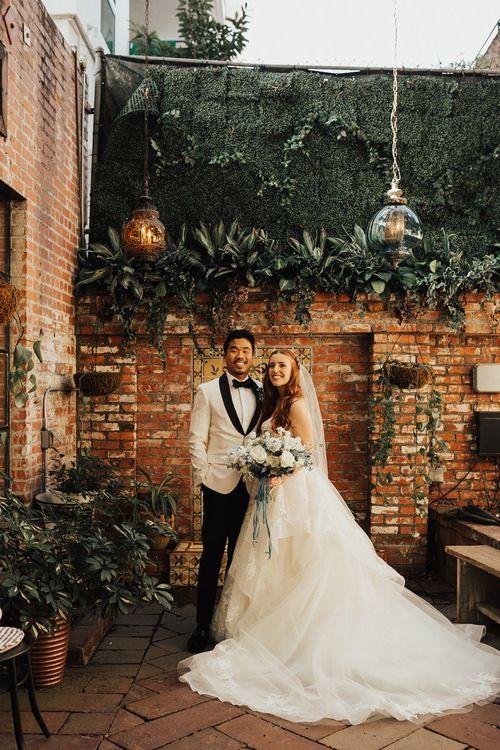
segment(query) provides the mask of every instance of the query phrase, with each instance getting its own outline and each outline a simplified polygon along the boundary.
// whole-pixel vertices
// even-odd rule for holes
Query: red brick
[[[145,723],[137,727],[120,732],[112,737],[114,743],[127,750],[155,750],[170,742],[183,738],[197,731],[223,723],[240,714],[242,710],[224,703],[212,700],[187,709],[179,711]]]
[[[269,717],[269,722],[254,715],[246,714],[218,726],[219,731],[257,750],[318,750],[318,746],[315,742],[291,732],[273,724],[273,717]]]
[[[428,729],[455,740],[463,742],[478,750],[497,750],[500,745],[500,730],[491,724],[482,722],[475,718],[470,714],[457,714],[443,717],[438,719],[427,725]]]

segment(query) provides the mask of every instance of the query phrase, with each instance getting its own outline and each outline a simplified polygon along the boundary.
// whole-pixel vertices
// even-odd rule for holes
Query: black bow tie
[[[251,379],[247,378],[246,380],[242,381],[235,379],[232,380],[233,386],[236,388],[248,388],[253,389],[254,385]]]

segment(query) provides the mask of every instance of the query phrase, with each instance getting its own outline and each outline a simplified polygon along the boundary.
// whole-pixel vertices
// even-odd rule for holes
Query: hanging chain
[[[392,135],[392,154],[393,160],[392,169],[393,173],[392,188],[399,189],[399,185],[401,178],[400,170],[397,159],[397,136],[398,132],[397,127],[398,86],[397,67],[398,37],[397,12],[397,0],[393,0],[394,37],[394,54],[393,77],[393,101],[390,120]]]
[[[143,186],[143,194],[148,196],[149,192],[149,129],[149,107],[150,91],[148,77],[148,69],[149,59],[148,55],[149,35],[149,0],[145,0],[145,15],[144,38],[144,57],[145,61],[144,74],[145,87],[144,94],[145,99],[144,116],[144,163]]]

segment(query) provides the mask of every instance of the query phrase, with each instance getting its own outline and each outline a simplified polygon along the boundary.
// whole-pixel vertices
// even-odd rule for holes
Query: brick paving
[[[41,734],[28,706],[25,693],[20,693],[26,750],[320,750],[383,750],[500,750],[500,703],[476,707],[471,713],[451,715],[429,722],[424,726],[384,719],[352,727],[335,721],[317,725],[301,725],[220,702],[194,693],[177,679],[176,665],[185,655],[186,634],[193,628],[195,611],[193,605],[179,596],[176,607],[170,612],[162,613],[151,607],[120,617],[100,645],[90,664],[85,668],[67,667],[63,686],[38,691],[39,703],[52,736],[46,740]],[[411,583],[411,587],[452,617],[453,594],[445,583],[432,580]],[[8,696],[0,695],[0,750],[16,750]],[[493,646],[500,647],[500,634],[496,630],[486,638]]]

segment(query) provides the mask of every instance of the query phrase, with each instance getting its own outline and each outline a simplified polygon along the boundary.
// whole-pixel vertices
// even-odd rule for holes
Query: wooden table
[[[444,551],[457,559],[457,623],[471,623],[490,624],[491,620],[500,624],[500,558],[500,550],[494,548],[487,545],[463,545],[459,546],[447,546]]]

